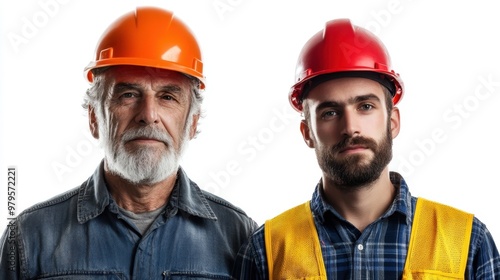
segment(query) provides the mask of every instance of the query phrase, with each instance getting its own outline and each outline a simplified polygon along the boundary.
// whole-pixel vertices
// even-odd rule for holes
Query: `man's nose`
[[[158,113],[158,109],[157,107],[158,105],[154,96],[145,96],[141,101],[140,106],[138,106],[138,110],[139,110],[136,117],[136,122],[143,125],[148,125],[152,124],[157,123],[159,122]]]
[[[343,125],[342,134],[346,136],[353,137],[360,134],[359,118],[356,113],[355,111],[347,110],[343,113],[342,119],[343,123],[341,124]]]

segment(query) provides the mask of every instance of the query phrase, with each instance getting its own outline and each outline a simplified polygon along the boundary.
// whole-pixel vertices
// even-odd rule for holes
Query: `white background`
[[[17,210],[21,210],[79,185],[94,171],[102,157],[102,151],[90,136],[85,112],[80,106],[87,85],[82,70],[92,59],[95,46],[104,29],[116,18],[140,5],[154,5],[172,10],[192,28],[202,48],[207,82],[204,105],[205,117],[201,122],[201,134],[192,141],[182,164],[190,177],[202,187],[227,199],[242,208],[259,223],[294,205],[309,199],[320,176],[314,152],[304,144],[298,128],[300,117],[289,105],[286,94],[292,84],[296,58],[304,43],[330,19],[348,17],[356,24],[370,29],[384,41],[392,57],[394,69],[401,74],[406,86],[406,94],[401,103],[402,129],[394,144],[394,157],[391,168],[405,177],[413,194],[446,203],[473,213],[487,225],[498,244],[500,240],[498,181],[500,149],[500,141],[498,104],[500,100],[500,45],[498,31],[500,18],[494,1],[367,0],[363,1],[314,1],[200,0],[110,1],[40,0],[36,1],[2,1],[0,5],[1,32],[0,61],[0,222],[3,229],[7,221],[7,167],[16,165],[18,185]]]

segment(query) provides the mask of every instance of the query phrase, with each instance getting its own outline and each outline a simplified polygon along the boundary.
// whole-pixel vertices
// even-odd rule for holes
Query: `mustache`
[[[362,145],[374,151],[377,149],[377,144],[375,140],[361,136],[358,136],[354,137],[346,137],[344,138],[338,143],[332,147],[332,152],[339,152],[344,149],[350,146],[357,145]]]
[[[127,142],[139,138],[147,138],[152,139],[163,142],[168,146],[173,145],[173,140],[171,136],[165,131],[153,126],[148,126],[127,130],[122,136],[122,142]]]

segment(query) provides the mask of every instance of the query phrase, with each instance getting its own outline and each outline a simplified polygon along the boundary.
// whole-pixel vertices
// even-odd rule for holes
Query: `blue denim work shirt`
[[[25,210],[17,218],[16,222],[8,227],[2,238],[2,255],[0,261],[0,279],[177,279],[231,279],[231,272],[237,251],[257,226],[243,211],[224,200],[202,190],[179,168],[176,185],[164,210],[155,220],[145,234],[141,235],[137,228],[121,214],[118,207],[109,194],[104,179],[102,162],[94,174],[79,187]]]

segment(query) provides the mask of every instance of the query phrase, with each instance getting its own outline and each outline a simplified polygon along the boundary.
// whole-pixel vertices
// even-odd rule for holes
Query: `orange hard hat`
[[[200,48],[194,35],[186,24],[174,16],[172,12],[158,8],[150,7],[139,7],[135,10],[122,16],[112,23],[102,35],[97,45],[95,53],[95,60],[90,62],[84,70],[85,77],[89,82],[93,82],[93,74],[91,70],[102,67],[120,65],[130,65],[152,67],[176,71],[198,78],[202,89],[205,85],[205,78],[203,74],[203,66]]]
[[[350,20],[346,19],[338,19],[327,22],[325,28],[317,33],[309,39],[302,49],[296,66],[295,83],[291,88],[289,94],[289,100],[294,109],[300,112],[302,111],[302,100],[304,92],[316,77],[329,77],[324,74],[355,76],[366,77],[379,81],[385,86],[389,88],[393,97],[393,104],[397,104],[401,99],[404,89],[403,82],[399,75],[392,70],[390,57],[383,43],[371,32],[363,28],[351,24]]]

